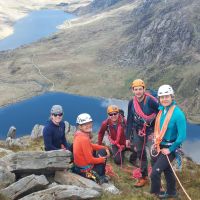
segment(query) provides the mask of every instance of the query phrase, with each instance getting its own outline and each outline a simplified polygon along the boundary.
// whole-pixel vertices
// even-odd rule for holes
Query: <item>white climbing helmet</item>
[[[174,95],[174,93],[173,88],[169,85],[164,85],[160,86],[158,90],[158,95],[157,93],[158,97],[166,95]]]
[[[83,114],[78,115],[76,122],[77,124],[81,125],[86,123],[91,122],[93,121],[90,115],[86,113],[81,113]]]

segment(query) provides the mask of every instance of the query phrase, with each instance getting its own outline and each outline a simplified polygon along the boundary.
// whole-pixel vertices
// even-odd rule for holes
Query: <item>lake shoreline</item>
[[[56,0],[52,1],[48,0],[40,0],[39,2],[35,0],[30,0],[28,3],[24,0],[19,0],[16,4],[16,1],[12,0],[8,2],[2,2],[0,5],[0,17],[2,18],[0,30],[0,40],[2,40],[7,37],[14,33],[13,27],[16,21],[20,20],[21,18],[25,17],[32,11],[43,9],[53,9],[62,10],[66,12],[70,13],[74,12],[77,8],[88,5],[91,1],[92,0],[80,0],[74,4],[73,0]],[[60,6],[61,4],[66,5],[68,6]],[[12,6],[14,3],[15,7]]]
[[[77,93],[70,93],[65,91],[59,90],[61,91],[43,91],[36,93],[35,93],[32,95],[28,95],[15,101],[10,102],[3,104],[1,104],[1,99],[0,102],[0,109],[4,107],[6,107],[10,105],[12,105],[16,103],[22,102],[22,101],[26,100],[42,95],[46,93],[58,93],[56,92],[65,93],[71,95],[76,95],[82,97],[97,98],[109,99],[110,97],[101,96],[97,96],[89,95],[85,96],[81,94]],[[198,121],[192,120],[188,118],[187,121],[188,123],[196,125],[200,125],[200,123]],[[126,100],[128,101],[129,99],[118,98],[114,98],[114,99],[121,100]]]

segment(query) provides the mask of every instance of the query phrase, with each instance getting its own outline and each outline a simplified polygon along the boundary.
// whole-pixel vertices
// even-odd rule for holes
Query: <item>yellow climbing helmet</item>
[[[131,86],[132,88],[137,87],[139,87],[140,86],[145,88],[146,87],[144,81],[140,79],[137,79],[133,81]]]
[[[108,115],[110,113],[117,112],[118,113],[119,112],[119,108],[115,105],[110,105],[109,107],[108,105],[107,111]]]

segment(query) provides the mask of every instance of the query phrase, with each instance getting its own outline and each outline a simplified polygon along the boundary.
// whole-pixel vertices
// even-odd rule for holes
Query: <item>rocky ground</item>
[[[135,168],[129,164],[126,159],[122,169],[120,166],[116,166],[110,158],[107,163],[109,169],[107,175],[110,175],[110,181],[101,185],[72,173],[70,171],[71,164],[70,163],[70,152],[62,150],[46,152],[42,150],[44,146],[41,136],[37,135],[25,136],[21,138],[13,139],[12,143],[5,141],[0,141],[0,200],[20,199],[27,200],[33,199],[48,200],[75,199],[87,199],[110,200],[118,200],[122,199],[133,200],[157,200],[149,194],[149,184],[142,188],[136,188],[133,186],[136,180],[132,178],[132,170]],[[191,199],[200,200],[199,189],[200,180],[198,179],[200,172],[200,167],[192,162],[192,161],[185,158],[183,162],[182,172],[176,171],[176,172],[180,180]],[[179,199],[183,200],[187,199],[181,188],[177,185]],[[73,136],[71,135],[67,135],[68,140],[72,140]],[[131,154],[126,153],[127,158]],[[166,187],[164,180],[162,185]]]

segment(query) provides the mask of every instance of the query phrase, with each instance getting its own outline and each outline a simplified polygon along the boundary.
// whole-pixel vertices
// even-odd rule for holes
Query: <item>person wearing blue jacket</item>
[[[160,104],[159,109],[160,110],[156,118],[154,134],[154,146],[156,153],[151,175],[151,193],[157,196],[161,199],[173,198],[177,196],[176,187],[176,180],[172,170],[169,162],[172,162],[175,158],[177,150],[180,148],[183,142],[186,138],[186,120],[185,116],[183,112],[176,104],[174,97],[174,91],[170,85],[161,85],[158,91],[158,95]],[[161,187],[161,175],[163,171],[165,176],[166,182],[166,192],[161,193],[160,189]]]
[[[49,122],[48,120],[43,130],[43,136],[45,148],[45,151],[58,150],[62,148],[62,146],[68,150],[72,151],[72,146],[71,144],[67,142],[65,135],[65,124],[62,120],[63,116],[63,111],[62,106],[58,105],[53,105],[51,109],[50,118]]]

